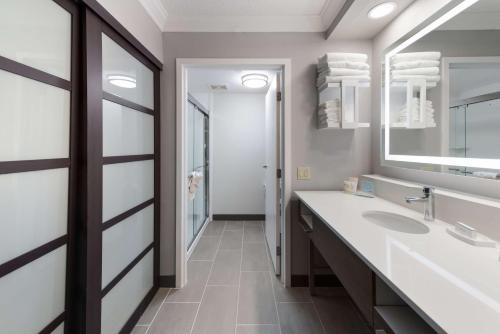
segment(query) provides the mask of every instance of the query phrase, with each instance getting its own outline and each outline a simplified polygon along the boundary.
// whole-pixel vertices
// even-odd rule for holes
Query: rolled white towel
[[[393,63],[391,67],[392,69],[397,70],[411,69],[418,68],[435,67],[439,67],[440,65],[440,61],[438,60],[415,60],[413,61],[404,61]]]
[[[320,63],[325,63],[337,61],[342,61],[363,62],[367,62],[368,58],[368,54],[356,53],[328,53],[318,59],[319,64]]]
[[[340,113],[340,108],[335,108],[337,109],[319,109],[318,111],[318,115],[323,116],[338,116]]]
[[[365,76],[369,76],[371,71],[367,70],[348,69],[344,68],[345,69],[339,68],[332,68],[334,69],[329,69],[318,74],[318,78],[320,78],[328,76],[349,76],[353,75],[358,76],[358,75]]]
[[[317,80],[317,85],[318,87],[326,83],[338,83],[344,80],[358,80],[364,82],[369,82],[370,80],[370,76],[366,76],[362,75],[358,76],[352,75],[354,76],[327,76],[323,78]]]
[[[188,196],[189,200],[193,200],[195,197],[200,182],[203,178],[203,174],[200,172],[194,171],[189,175],[188,180]]]
[[[391,74],[395,76],[398,75],[439,75],[440,71],[439,67],[428,67],[426,68],[416,68],[410,69],[396,70],[392,70]]]
[[[332,100],[326,101],[318,105],[320,106],[317,107],[321,108],[334,107],[338,107],[340,105],[340,101],[339,99],[336,99]]]
[[[441,58],[441,52],[413,52],[409,53],[400,53],[393,56],[391,60],[393,64],[400,62],[423,60],[440,60]]]
[[[330,68],[345,68],[352,69],[365,70],[369,70],[370,67],[368,63],[364,62],[344,61],[331,61],[333,62],[322,63],[318,65],[318,72],[321,72]]]
[[[477,172],[473,172],[472,175],[478,177],[490,179],[498,179],[500,175],[497,173],[493,172],[479,171],[475,171]]]
[[[425,80],[429,82],[439,82],[441,79],[440,75],[393,75],[392,78],[393,81],[405,81],[417,79],[421,79]]]

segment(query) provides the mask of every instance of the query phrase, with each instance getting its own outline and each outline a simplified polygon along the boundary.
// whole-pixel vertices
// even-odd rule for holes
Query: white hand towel
[[[364,82],[369,82],[370,80],[370,76],[327,76],[325,77],[317,80],[317,85],[318,87],[326,83],[338,83],[344,80],[358,80]]]
[[[417,60],[413,61],[405,61],[393,63],[391,67],[395,70],[413,69],[416,68],[437,67],[441,66],[440,65],[440,61],[438,60]]]
[[[370,67],[368,63],[363,62],[345,61],[333,61],[331,62],[330,62],[318,64],[318,72],[321,72],[330,68],[345,68],[363,70],[369,70]]]
[[[439,75],[440,69],[439,71],[439,67],[429,67],[425,68],[418,68],[410,69],[396,70],[392,70],[391,74],[395,76],[398,75]]]
[[[188,178],[188,196],[189,200],[193,200],[195,198],[196,192],[199,186],[199,182],[203,179],[203,175],[201,172],[197,172],[195,171],[190,174]]]
[[[406,81],[416,79],[421,79],[425,80],[429,82],[439,82],[441,78],[440,75],[393,75],[392,78],[393,81]]]
[[[401,53],[397,54],[392,57],[392,63],[396,63],[406,61],[428,60],[440,60],[441,58],[441,52],[413,52],[411,53]]]
[[[323,56],[324,57],[319,58],[318,62],[329,63],[327,62],[342,61],[365,62],[367,62],[368,58],[369,57],[365,54],[359,53],[328,53]]]
[[[358,76],[358,75],[365,76],[369,76],[371,71],[367,70],[348,69],[344,68],[345,69],[339,68],[332,68],[334,69],[329,69],[318,74],[318,78],[322,78],[328,76],[349,76],[353,75]]]

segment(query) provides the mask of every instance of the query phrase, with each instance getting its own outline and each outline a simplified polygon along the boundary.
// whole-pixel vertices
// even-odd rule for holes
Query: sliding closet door
[[[74,261],[73,250],[76,192],[78,168],[76,141],[77,108],[78,104],[77,79],[78,14],[72,1],[30,0],[2,0],[0,6],[0,332],[21,334],[44,333],[63,333],[73,302],[70,291]]]
[[[87,305],[91,321],[87,333],[113,334],[128,330],[135,322],[157,287],[158,250],[159,174],[159,158],[157,154],[159,142],[159,71],[119,35],[96,17],[92,12],[86,11],[86,19],[87,121],[87,202],[87,228],[90,232],[87,247],[89,275],[87,285],[98,290],[98,294],[89,297]]]

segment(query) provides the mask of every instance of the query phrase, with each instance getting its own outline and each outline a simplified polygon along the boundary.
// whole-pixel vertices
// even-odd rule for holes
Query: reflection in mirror
[[[422,37],[415,42],[393,54],[390,49],[384,65],[385,79],[389,84],[383,83],[389,94],[385,94],[385,120],[382,130],[382,137],[389,145],[382,145],[385,149],[386,164],[393,166],[406,167],[494,179],[500,179],[500,19],[500,0],[479,0],[460,13]]]

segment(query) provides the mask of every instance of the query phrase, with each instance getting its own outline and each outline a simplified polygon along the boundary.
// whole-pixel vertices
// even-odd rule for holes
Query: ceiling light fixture
[[[395,2],[384,2],[377,5],[371,9],[368,13],[368,17],[372,19],[379,19],[389,15],[390,14],[396,9],[397,5]]]
[[[248,88],[252,88],[256,89],[258,88],[262,88],[268,85],[268,79],[267,75],[262,74],[252,73],[253,74],[248,74],[244,75],[241,77],[242,83],[242,85]]]
[[[136,79],[130,76],[124,75],[109,75],[107,78],[109,82],[113,85],[123,88],[136,88]]]

